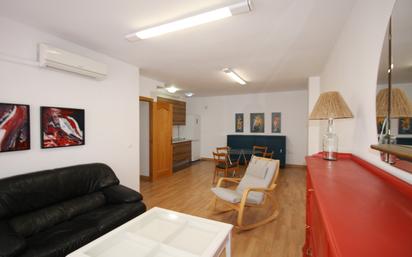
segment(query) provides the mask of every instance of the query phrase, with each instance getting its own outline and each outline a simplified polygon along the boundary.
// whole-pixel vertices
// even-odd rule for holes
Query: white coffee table
[[[141,215],[110,232],[84,246],[68,255],[68,257],[218,257],[226,248],[226,257],[231,257],[231,232],[233,225],[193,216],[160,208],[155,207]]]

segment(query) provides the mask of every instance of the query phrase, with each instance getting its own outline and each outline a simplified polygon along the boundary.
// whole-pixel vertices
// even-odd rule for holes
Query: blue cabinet
[[[286,158],[286,136],[277,136],[255,135],[227,135],[227,145],[233,149],[248,149],[252,150],[253,146],[264,146],[268,147],[268,152],[273,152],[273,159],[276,159],[280,160],[280,165],[282,168],[285,166]],[[250,159],[250,155],[246,157]]]

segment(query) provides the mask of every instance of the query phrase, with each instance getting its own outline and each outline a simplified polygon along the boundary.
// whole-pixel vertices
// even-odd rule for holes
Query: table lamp
[[[386,88],[379,91],[376,98],[376,116],[379,118],[385,118],[384,123],[383,121],[382,129],[379,133],[379,144],[396,144],[396,137],[391,134],[391,124],[390,120],[393,118],[405,118],[412,117],[412,104],[408,96],[405,91],[399,88]],[[381,159],[386,162],[390,163],[394,163],[395,157],[384,153],[381,155]]]
[[[391,88],[390,103],[390,113],[388,116],[389,100],[389,88],[386,88],[379,91],[377,95],[376,102],[376,113],[377,117],[392,118],[401,118],[412,117],[412,104],[408,96],[405,91],[399,88]]]
[[[323,142],[323,159],[328,160],[337,160],[338,148],[338,138],[334,130],[334,119],[353,118],[353,114],[344,100],[340,93],[335,91],[321,93],[310,115],[309,120],[328,120],[328,126],[326,134],[323,137],[322,144]]]

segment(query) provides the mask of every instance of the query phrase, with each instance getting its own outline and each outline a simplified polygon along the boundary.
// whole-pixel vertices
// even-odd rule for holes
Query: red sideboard
[[[341,155],[338,161],[325,161],[318,155],[306,157],[307,167],[307,195],[306,240],[303,250],[303,257],[412,257],[412,186],[404,182],[363,160],[350,154]]]

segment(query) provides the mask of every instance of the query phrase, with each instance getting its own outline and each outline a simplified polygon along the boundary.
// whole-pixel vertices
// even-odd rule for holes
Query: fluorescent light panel
[[[165,88],[167,92],[172,93],[176,93],[179,89],[174,86],[170,86]]]
[[[167,23],[157,26],[146,29],[127,35],[126,39],[130,41],[135,41],[141,39],[146,39],[162,35],[168,33],[189,28],[203,24],[226,18],[234,15],[251,11],[251,5],[250,0],[245,0],[233,5],[206,12],[186,18]]]
[[[242,85],[246,85],[246,81],[244,80],[237,74],[232,70],[228,68],[226,68],[222,71],[227,75],[233,80],[238,83]]]

